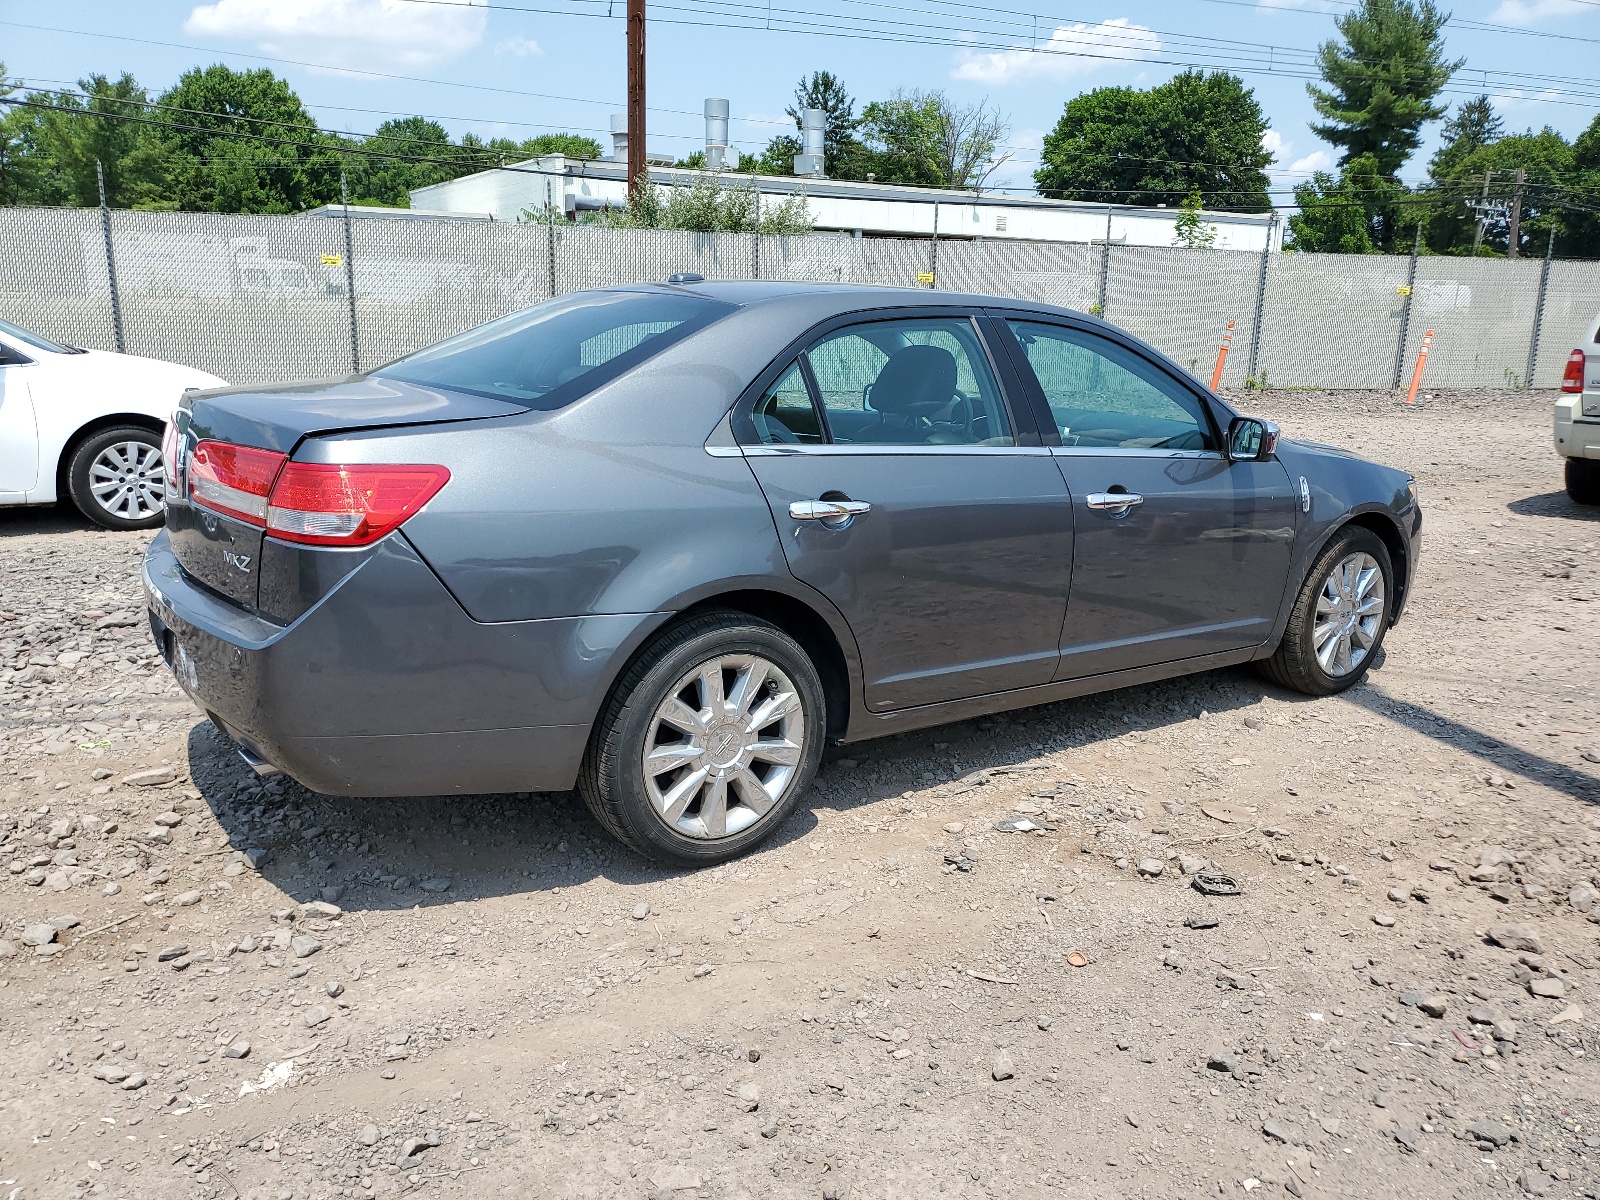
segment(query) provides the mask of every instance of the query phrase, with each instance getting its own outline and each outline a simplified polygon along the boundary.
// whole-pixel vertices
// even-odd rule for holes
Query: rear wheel
[[[642,855],[680,867],[710,865],[736,857],[768,838],[788,817],[816,774],[826,727],[823,690],[818,673],[803,649],[780,629],[739,612],[713,612],[691,619],[665,633],[624,673],[599,720],[580,772],[579,791],[596,819],[619,840]]]
[[[83,440],[72,452],[67,473],[69,492],[74,505],[93,522],[113,530],[149,529],[164,522],[165,467],[161,453],[159,434],[138,426],[122,426],[100,431]]]
[[[1587,505],[1600,505],[1600,460],[1573,458],[1565,459],[1565,487],[1570,498],[1577,503]]]
[[[1316,559],[1297,598],[1277,652],[1259,665],[1266,676],[1283,686],[1314,696],[1336,694],[1354,685],[1368,672],[1379,651],[1393,611],[1393,568],[1387,548],[1374,532],[1356,525],[1340,531]]]

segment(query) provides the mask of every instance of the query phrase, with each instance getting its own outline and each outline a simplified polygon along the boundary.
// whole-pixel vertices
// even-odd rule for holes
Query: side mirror
[[[1279,427],[1272,422],[1240,416],[1230,423],[1228,434],[1227,455],[1230,461],[1263,461],[1271,459],[1276,450],[1280,432]]]

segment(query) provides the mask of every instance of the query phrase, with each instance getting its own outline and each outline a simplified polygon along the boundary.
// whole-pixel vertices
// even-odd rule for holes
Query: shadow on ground
[[[1600,506],[1586,506],[1575,503],[1564,490],[1522,498],[1508,503],[1507,508],[1510,512],[1525,516],[1556,517],[1577,521],[1600,522]]]
[[[594,822],[575,793],[392,798],[332,797],[313,793],[283,777],[262,782],[239,760],[233,742],[204,720],[192,728],[187,745],[191,776],[235,850],[264,850],[259,869],[263,877],[299,902],[329,897],[347,910],[386,910],[503,895],[553,891],[601,876],[619,884],[643,883],[685,873],[650,863],[617,844]],[[831,749],[815,786],[765,848],[774,848],[805,838],[817,827],[816,811],[853,812],[885,804],[913,791],[949,784],[980,772],[1024,764],[1045,752],[1083,748],[1137,729],[1156,729],[1210,713],[1248,708],[1262,700],[1263,686],[1254,673],[1235,669],[1175,679]]]

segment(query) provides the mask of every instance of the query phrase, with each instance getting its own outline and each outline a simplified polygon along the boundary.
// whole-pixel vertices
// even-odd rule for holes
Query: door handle
[[[814,520],[826,522],[842,522],[852,517],[870,512],[871,506],[869,502],[850,500],[808,500],[792,502],[789,506],[789,515],[796,520]]]
[[[1090,509],[1106,510],[1118,513],[1125,513],[1135,506],[1142,504],[1145,499],[1141,494],[1121,492],[1108,492],[1106,493],[1091,493],[1086,496],[1086,503]]]

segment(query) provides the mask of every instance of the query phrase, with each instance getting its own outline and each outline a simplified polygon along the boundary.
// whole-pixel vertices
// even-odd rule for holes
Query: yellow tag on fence
[[[342,264],[342,256],[335,254],[321,254],[321,263],[326,266],[338,266]]]
[[[919,272],[916,277],[918,284],[932,284],[935,278],[934,273],[930,272]]]
[[[1407,285],[1399,285],[1395,288],[1398,295],[1405,296],[1409,296],[1413,289]]]

